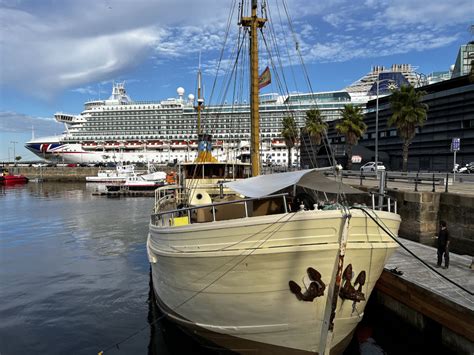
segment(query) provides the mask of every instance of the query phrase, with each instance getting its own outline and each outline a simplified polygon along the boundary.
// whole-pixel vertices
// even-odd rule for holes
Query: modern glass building
[[[454,67],[452,76],[453,78],[469,74],[474,61],[474,41],[472,41],[467,44],[460,47]]]

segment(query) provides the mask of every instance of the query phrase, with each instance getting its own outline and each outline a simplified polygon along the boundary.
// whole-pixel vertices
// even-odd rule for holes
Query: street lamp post
[[[375,169],[376,177],[378,180],[378,131],[379,101],[379,85],[380,81],[379,78],[379,74],[377,75],[376,90],[376,110],[375,131]]]
[[[384,79],[380,80],[379,76],[380,72],[377,76],[376,85],[376,108],[375,129],[375,172],[378,180],[378,141],[379,135],[378,131],[379,111],[379,88],[380,82],[382,82],[386,81],[390,83],[391,81],[393,84],[393,80],[389,79]]]
[[[14,163],[16,166],[16,154],[15,147],[16,143],[19,143],[16,141],[11,141],[9,142],[13,144],[13,157]]]

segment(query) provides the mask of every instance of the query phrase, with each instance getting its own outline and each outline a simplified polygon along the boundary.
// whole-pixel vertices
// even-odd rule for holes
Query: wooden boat
[[[346,195],[361,192],[340,183],[338,166],[332,166],[327,169],[314,169],[259,176],[259,135],[257,34],[267,20],[257,16],[257,0],[251,0],[250,17],[241,16],[238,22],[250,30],[251,66],[251,169],[253,177],[229,182],[226,174],[216,174],[214,181],[205,181],[206,173],[198,160],[193,174],[175,185],[156,189],[155,207],[150,221],[147,249],[152,271],[153,286],[158,305],[167,317],[210,346],[226,348],[238,353],[323,354],[342,353],[348,344],[357,325],[363,317],[365,305],[385,264],[398,245],[392,237],[397,235],[400,223],[395,201],[380,195],[380,205],[376,207],[374,198],[370,207],[364,206],[362,200],[357,204],[348,204]],[[242,13],[247,2],[242,2]],[[327,172],[337,177],[326,177]]]

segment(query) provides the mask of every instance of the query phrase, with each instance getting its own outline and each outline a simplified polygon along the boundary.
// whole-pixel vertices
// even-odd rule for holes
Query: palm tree
[[[321,142],[328,127],[327,123],[323,121],[321,113],[319,109],[315,108],[307,111],[306,113],[305,126],[304,128],[310,137],[313,143],[317,145],[321,145]]]
[[[295,146],[298,136],[298,129],[294,117],[288,116],[283,118],[282,123],[282,129],[281,134],[285,141],[285,144],[288,150],[288,171],[291,167],[291,149]]]
[[[313,157],[314,163],[316,163],[316,157],[321,146],[322,140],[327,131],[328,126],[326,122],[323,121],[321,113],[319,109],[315,108],[307,111],[306,116],[304,130],[308,135],[310,139],[311,150]]]
[[[341,112],[342,118],[339,123],[337,123],[335,127],[337,132],[345,136],[346,142],[346,153],[348,158],[347,167],[348,171],[352,169],[352,147],[357,144],[359,140],[365,132],[368,126],[363,122],[364,116],[363,116],[361,107],[352,105],[353,104],[346,104]]]
[[[390,103],[392,114],[387,123],[388,127],[395,125],[399,135],[403,141],[403,171],[407,171],[408,155],[408,149],[416,133],[416,128],[423,125],[427,118],[428,105],[421,103],[421,99],[427,93],[423,91],[416,91],[414,87],[408,84],[393,92],[390,99]]]

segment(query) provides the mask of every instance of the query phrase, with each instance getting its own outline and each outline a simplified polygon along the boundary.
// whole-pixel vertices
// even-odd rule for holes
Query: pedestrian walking
[[[449,266],[449,251],[450,235],[448,230],[446,221],[442,220],[440,223],[440,229],[438,234],[437,249],[437,267],[442,267],[442,259],[444,254],[444,269],[447,269]]]

